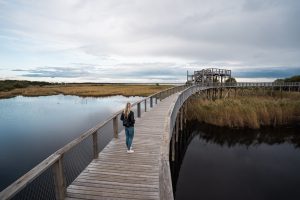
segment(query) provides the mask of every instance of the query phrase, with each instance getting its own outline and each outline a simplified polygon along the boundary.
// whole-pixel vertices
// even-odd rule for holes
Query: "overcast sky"
[[[269,81],[277,78],[300,74],[300,0],[161,0],[33,0],[0,0],[0,79],[20,79],[76,82],[80,81],[105,82],[185,82],[187,69],[191,73],[195,70],[210,67],[215,67],[231,69],[238,80]]]

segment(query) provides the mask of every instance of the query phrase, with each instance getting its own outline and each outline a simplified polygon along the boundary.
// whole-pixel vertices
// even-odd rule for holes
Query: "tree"
[[[292,82],[300,82],[300,75],[297,75],[283,79],[277,79],[273,82],[277,83]]]
[[[297,76],[293,76],[285,79],[284,81],[287,82],[300,82],[300,75],[295,75]]]
[[[273,82],[276,83],[284,83],[284,79],[277,79]]]
[[[236,79],[233,77],[231,77],[227,79],[226,78],[225,83],[237,83]]]

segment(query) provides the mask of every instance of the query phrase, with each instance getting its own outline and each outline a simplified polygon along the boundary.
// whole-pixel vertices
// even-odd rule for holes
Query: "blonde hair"
[[[131,108],[131,104],[128,102],[127,101],[125,108],[123,112],[126,118],[127,118],[130,112]]]

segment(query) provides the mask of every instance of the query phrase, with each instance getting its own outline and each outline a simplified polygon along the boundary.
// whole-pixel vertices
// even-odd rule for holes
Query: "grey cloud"
[[[28,77],[42,77],[61,78],[71,78],[84,77],[92,74],[91,73],[89,70],[63,67],[41,67],[39,68],[27,70],[13,70],[16,71],[21,71],[26,72],[21,76]]]
[[[269,78],[284,78],[293,76],[296,74],[300,74],[300,67],[297,68],[293,67],[281,67],[271,68],[271,69],[260,67],[262,68],[257,68],[245,70],[239,70],[233,71],[233,76],[237,77],[250,78],[256,78],[260,77]]]
[[[21,76],[28,77],[40,77],[63,78],[78,78],[100,80],[104,78],[119,79],[142,79],[155,81],[164,79],[166,81],[174,81],[182,79],[185,79],[185,73],[177,66],[171,63],[119,63],[115,65],[105,66],[97,64],[81,63],[73,63],[72,65],[77,67],[40,67],[33,69],[16,69],[12,71],[24,72]]]
[[[55,77],[136,77],[151,78],[160,77],[180,77],[186,72],[182,63],[197,63],[204,66],[218,64],[223,66],[244,68],[248,70],[250,76],[268,76],[263,72],[255,70],[260,66],[271,68],[279,66],[295,67],[300,66],[300,19],[300,1],[296,0],[193,0],[179,1],[167,0],[161,1],[151,0],[145,1],[131,0],[90,1],[80,0],[72,2],[55,1],[39,1],[38,3],[22,2],[24,9],[13,13],[9,8],[0,10],[0,17],[5,15],[5,22],[13,29],[20,30],[25,36],[41,42],[36,45],[46,49],[51,46],[58,53],[62,49],[72,49],[71,55],[81,55],[72,59],[74,68],[44,68],[38,68],[27,73],[22,76]],[[85,64],[90,58],[95,59],[97,64]],[[280,72],[269,71],[271,76],[279,76]],[[80,61],[80,56],[88,58]],[[246,77],[248,74],[239,74]],[[129,58],[135,61],[128,61]]]

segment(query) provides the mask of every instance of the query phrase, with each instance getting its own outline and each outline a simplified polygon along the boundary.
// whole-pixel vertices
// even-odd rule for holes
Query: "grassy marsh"
[[[62,94],[67,95],[74,95],[84,97],[98,97],[118,95],[129,96],[147,96],[163,90],[172,87],[171,85],[137,85],[115,84],[70,84],[66,85],[45,85],[41,86],[37,85],[30,85],[26,87],[22,88],[16,88],[6,91],[0,91],[0,98],[9,98],[21,95],[24,96],[45,96]]]
[[[266,94],[262,96],[259,92],[257,96],[250,95],[251,91],[247,93],[244,92],[243,95],[232,96],[224,99],[218,99],[214,101],[205,99],[195,98],[190,100],[188,109],[189,115],[189,119],[195,119],[201,122],[223,127],[240,128],[248,128],[257,129],[263,126],[278,126],[292,124],[300,121],[300,92],[282,92],[284,93],[277,92],[272,94],[272,96]]]

